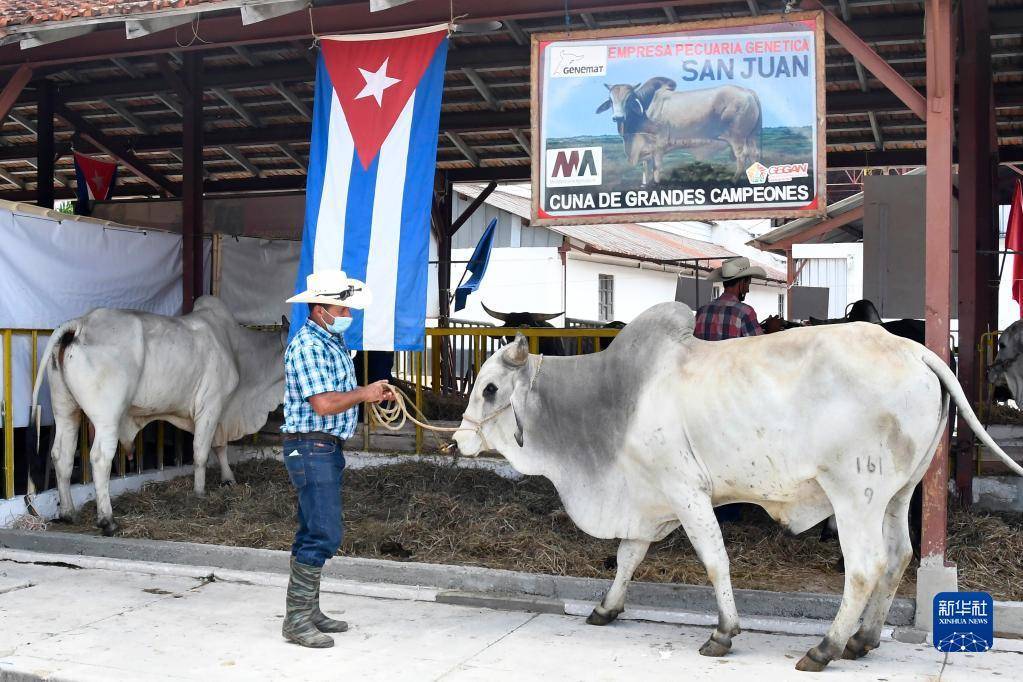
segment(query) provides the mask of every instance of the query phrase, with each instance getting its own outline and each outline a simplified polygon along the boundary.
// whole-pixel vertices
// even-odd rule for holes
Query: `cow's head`
[[[609,97],[595,110],[598,114],[610,109],[612,110],[612,119],[617,125],[619,134],[624,134],[626,120],[630,117],[641,117],[645,115],[645,104],[636,96],[636,91],[640,84],[633,85],[623,84],[609,85],[605,83],[605,86],[609,92]]]
[[[490,316],[504,323],[502,327],[513,328],[554,327],[550,322],[564,313],[543,314],[528,312],[518,312],[504,313],[495,311],[482,304],[482,306],[485,312]]]
[[[1012,324],[999,336],[996,359],[988,368],[988,381],[995,386],[1003,386],[1007,385],[1018,404],[1023,397],[1023,340],[1023,319]]]
[[[489,358],[482,366],[470,396],[459,430],[453,438],[464,456],[475,456],[485,449],[495,449],[504,452],[513,447],[523,448],[524,440],[522,422],[515,406],[516,398],[528,389],[531,380],[529,347],[527,338],[519,332],[514,341]]]

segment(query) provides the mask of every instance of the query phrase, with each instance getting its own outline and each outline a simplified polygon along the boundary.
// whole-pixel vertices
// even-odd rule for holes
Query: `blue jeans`
[[[342,501],[342,485],[345,460],[341,447],[336,444],[318,440],[290,438],[283,442],[284,460],[290,479],[298,494],[297,522],[298,528],[292,548],[292,556],[302,564],[320,567],[339,550],[343,536]]]

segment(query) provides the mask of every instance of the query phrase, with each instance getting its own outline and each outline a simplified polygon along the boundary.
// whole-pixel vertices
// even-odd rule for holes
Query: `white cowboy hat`
[[[728,260],[724,261],[720,267],[712,271],[708,277],[708,281],[714,282],[723,281],[727,281],[751,276],[756,277],[766,278],[766,271],[761,266],[751,266],[750,260],[745,257],[736,257]]]
[[[372,294],[364,282],[348,278],[342,270],[325,270],[319,272],[315,272],[307,276],[306,290],[288,299],[286,303],[304,303],[313,304],[336,305],[357,309],[364,309],[372,303]]]

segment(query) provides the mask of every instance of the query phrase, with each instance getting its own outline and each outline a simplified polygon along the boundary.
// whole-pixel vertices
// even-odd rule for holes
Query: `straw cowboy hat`
[[[761,266],[751,266],[750,260],[745,257],[736,257],[728,260],[724,261],[720,267],[712,271],[708,277],[708,281],[714,282],[721,281],[727,281],[747,277],[757,277],[766,278],[766,271]]]
[[[348,278],[342,270],[325,270],[319,272],[315,272],[307,276],[306,290],[288,299],[286,303],[298,303],[336,305],[357,309],[364,309],[372,303],[372,294],[364,282]]]

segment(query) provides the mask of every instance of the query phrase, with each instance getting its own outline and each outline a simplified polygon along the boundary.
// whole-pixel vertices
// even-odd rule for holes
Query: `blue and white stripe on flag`
[[[304,290],[307,275],[314,271],[341,268],[350,278],[365,281],[373,296],[373,304],[365,310],[353,310],[353,323],[344,336],[349,347],[359,350],[418,350],[424,348],[431,208],[441,101],[448,41],[446,25],[389,34],[322,38],[317,70],[303,240],[296,290]],[[303,324],[309,311],[306,304],[294,304],[292,334]]]

